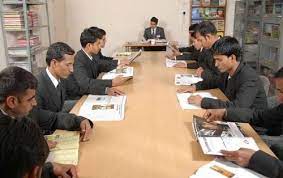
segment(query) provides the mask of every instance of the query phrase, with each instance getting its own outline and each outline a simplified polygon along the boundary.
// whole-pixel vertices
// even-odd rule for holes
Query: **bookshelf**
[[[18,66],[36,74],[40,71],[37,70],[45,63],[45,53],[51,41],[49,21],[48,8],[48,0],[0,0],[0,12],[1,18],[2,32],[4,37],[4,41],[5,55],[7,62],[8,66]]]
[[[203,21],[209,21],[213,22],[217,29],[218,33],[218,35],[223,36],[224,36],[225,32],[225,24],[226,4],[226,0],[192,0],[191,3],[191,24],[199,23]]]
[[[282,18],[283,12],[283,1],[279,0],[241,0],[236,2],[235,12],[234,35],[240,42],[243,48],[243,59],[247,62],[252,66],[258,70],[258,72],[264,75],[268,75],[276,71],[283,66],[283,48],[282,44],[283,40],[283,23]]]

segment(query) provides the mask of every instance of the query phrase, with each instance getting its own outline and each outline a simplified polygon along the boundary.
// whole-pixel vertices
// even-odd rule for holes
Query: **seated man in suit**
[[[280,104],[274,108],[257,111],[251,109],[245,108],[238,108],[216,109],[210,109],[204,114],[204,118],[209,122],[217,121],[240,122],[245,122],[268,129],[268,135],[279,135],[283,133],[281,129],[283,121],[283,67],[275,74],[275,84],[277,91],[277,97]],[[223,152],[225,157],[230,160],[235,162],[244,167],[247,167],[260,173],[266,176],[276,178],[283,178],[283,163],[273,157],[262,151],[255,151],[247,149],[241,149],[234,152]],[[278,156],[283,155],[283,153],[276,152]],[[282,146],[282,142],[278,143]],[[283,150],[281,146],[281,151]]]
[[[164,31],[165,30],[161,27],[157,26],[158,23],[158,19],[156,17],[152,17],[150,21],[150,27],[145,29],[144,34],[144,38],[145,40],[154,39],[166,39]]]
[[[118,67],[118,61],[112,60],[100,60],[94,55],[98,54],[101,49],[101,45],[100,45],[103,35],[96,30],[88,28],[81,33],[80,40],[82,48],[75,56],[74,69],[74,76],[79,86],[84,93],[89,93],[102,95],[106,94],[111,95],[118,95],[125,94],[114,87],[124,84],[131,77],[125,77],[119,76],[111,80],[107,80],[97,79],[100,73],[104,72],[108,72]]]
[[[198,95],[189,97],[187,101],[191,104],[195,104],[207,109],[212,108],[221,108],[238,107],[258,109],[265,109],[267,105],[266,95],[264,90],[263,85],[259,77],[253,69],[241,60],[241,48],[237,40],[232,37],[227,36],[220,39],[213,44],[212,51],[214,56],[215,62],[215,66],[219,69],[222,74],[220,78],[216,78],[199,82],[196,85],[188,86],[179,90],[181,92],[194,92],[197,90],[203,90],[216,88],[220,88],[230,101],[223,101],[219,99],[203,98]]]
[[[201,41],[196,38],[196,32],[192,32],[191,35],[191,39],[193,43],[193,51],[188,55],[184,53],[182,54],[184,55],[177,56],[176,55],[175,60],[184,60],[186,56],[188,57],[187,60],[191,60],[192,61],[186,64],[185,64],[182,62],[178,62],[178,63],[174,65],[174,67],[181,68],[195,69],[199,68],[198,60],[200,59],[201,62],[202,58],[207,57],[204,54],[206,53],[202,53],[203,50]]]
[[[197,60],[200,52],[201,47],[202,49],[201,42],[196,40],[196,33],[199,26],[199,24],[192,24],[189,28],[189,38],[191,46],[187,47],[178,48],[174,45],[171,46],[173,47],[172,50],[173,54],[172,55],[168,55],[167,53],[166,57],[170,59],[181,60]],[[175,67],[188,67],[181,64],[183,64],[184,63],[180,63]]]
[[[0,146],[1,150],[0,163],[0,177],[26,177],[28,174],[39,177],[41,167],[43,166],[42,177],[44,178],[63,177],[67,174],[77,177],[77,175],[75,166],[55,163],[45,162],[49,152],[46,142],[41,134],[39,128],[26,116],[36,104],[35,96],[36,94],[37,80],[30,72],[18,67],[8,67],[0,72]],[[40,118],[34,119],[36,121],[40,120]]]
[[[89,120],[80,116],[65,112],[62,111],[64,103],[68,98],[68,93],[73,93],[73,95],[80,93],[80,89],[75,83],[73,88],[66,84],[65,78],[67,78],[73,71],[74,55],[74,51],[71,47],[66,44],[61,42],[57,42],[50,45],[47,51],[46,58],[46,62],[48,67],[39,74],[37,78],[38,80],[38,84],[37,91],[36,95],[37,107],[33,109],[31,113],[31,117],[39,119],[42,124],[38,124],[48,133],[53,131],[59,127],[62,129],[71,130],[80,130],[87,133],[84,139],[87,140],[88,136],[92,129],[93,123]],[[56,125],[56,122],[61,122],[61,124]]]

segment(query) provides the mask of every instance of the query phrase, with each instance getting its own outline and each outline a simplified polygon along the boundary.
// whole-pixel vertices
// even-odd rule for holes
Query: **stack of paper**
[[[124,119],[125,106],[126,100],[126,96],[117,96],[97,95],[89,95],[81,107],[79,113],[79,115],[89,119],[93,121],[119,121]]]
[[[57,143],[56,147],[50,150],[50,153],[47,160],[53,162],[64,164],[72,164],[76,165],[78,164],[79,146],[80,136],[79,132],[71,131],[56,130],[53,135],[47,135],[46,138],[48,140],[57,142]]]
[[[104,80],[109,79],[107,80],[111,79],[110,80],[115,78],[116,77],[120,75],[124,77],[133,77],[133,73],[134,69],[133,67],[124,67],[122,68],[118,68],[113,70],[109,72],[104,74],[102,77],[102,79],[106,79]]]
[[[180,104],[181,108],[185,110],[186,109],[200,109],[200,106],[195,105],[191,104],[188,103],[188,99],[190,96],[199,95],[204,98],[210,98],[217,99],[217,97],[212,96],[210,93],[206,92],[197,92],[193,93],[177,93],[177,97]]]
[[[175,85],[191,85],[199,82],[203,80],[202,78],[191,74],[176,74],[175,77]]]
[[[13,9],[13,11],[4,12],[4,16],[3,14],[4,20],[4,28],[8,30],[20,30],[24,28],[25,28],[24,17],[23,11],[18,9]],[[29,27],[33,27],[38,25],[38,14],[34,11],[30,11],[27,13],[28,19],[28,23]]]
[[[197,138],[204,153],[204,154],[215,155],[222,155],[221,150],[234,151],[238,150],[241,148],[245,148],[252,149],[256,151],[259,149],[253,138],[249,137],[244,137],[244,136],[241,131],[237,124],[233,122],[206,122],[205,119],[197,116],[193,116],[193,122],[192,124],[194,133]]]
[[[259,174],[253,171],[239,166],[231,162],[220,159],[215,159],[215,160],[205,165],[198,169],[194,175],[190,176],[190,178],[233,178],[265,178],[265,176]]]
[[[185,61],[181,60],[173,60],[166,58],[166,67],[171,68],[169,67],[173,67],[178,63],[182,63],[187,64]]]

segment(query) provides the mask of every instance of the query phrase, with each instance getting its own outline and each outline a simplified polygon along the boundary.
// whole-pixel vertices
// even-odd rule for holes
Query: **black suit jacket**
[[[264,152],[259,150],[252,156],[249,162],[248,168],[257,172],[268,177],[275,178],[283,178],[283,162],[268,154]]]
[[[281,104],[275,108],[258,111],[246,108],[239,108],[227,109],[227,114],[224,119],[225,121],[244,122],[248,122],[254,125],[266,128],[268,129],[269,135],[281,135],[280,127],[283,122],[283,104]],[[283,178],[283,162],[273,157],[262,151],[257,151],[251,158],[249,163],[248,168],[251,169],[268,177],[277,178]]]
[[[159,39],[166,39],[164,31],[165,30],[161,27],[156,27],[156,30],[155,35],[152,35],[151,31],[151,27],[147,28],[146,28],[144,32],[144,37],[146,40],[151,39],[156,39],[158,35],[160,36]]]
[[[228,121],[243,122],[248,122],[256,126],[263,127],[268,129],[268,135],[278,135],[282,134],[281,128],[283,121],[283,104],[281,104],[276,107],[271,109],[259,110],[254,110],[246,108],[228,108],[227,111],[227,116],[223,119]]]
[[[78,51],[75,57],[74,68],[74,73],[73,73],[76,80],[83,93],[98,94],[106,94],[106,88],[108,87],[112,87],[112,80],[105,80],[97,79],[97,78],[101,72],[108,72],[116,68],[117,66],[117,62],[119,61],[113,60],[100,60],[100,56],[99,55],[95,55],[93,56],[93,60],[90,60],[83,50],[79,50],[81,51]]]
[[[201,105],[202,108],[227,108],[232,107],[253,108],[259,110],[267,108],[267,104],[266,95],[262,83],[260,79],[256,73],[251,67],[246,64],[241,62],[235,72],[233,76],[229,79],[227,78],[229,77],[227,73],[223,73],[220,78],[216,78],[200,82],[199,81],[196,85],[197,90],[203,90],[207,89],[220,88],[230,101],[224,101],[217,99],[203,98]]]
[[[101,51],[101,49],[98,54],[97,54],[99,58],[99,59],[104,60],[113,60],[113,57],[104,56]]]
[[[60,81],[61,89],[61,95],[59,95],[56,89],[48,75],[44,69],[37,77],[38,81],[38,87],[36,93],[37,106],[31,111],[30,116],[32,119],[36,121],[41,128],[45,134],[49,134],[57,129],[70,130],[80,130],[80,124],[85,118],[78,116],[69,113],[61,112],[64,102],[67,97],[66,92],[66,81],[62,80]],[[73,92],[78,92],[79,90],[77,87],[76,91],[71,87],[68,91],[73,89]],[[93,125],[91,121],[89,121],[91,125]]]

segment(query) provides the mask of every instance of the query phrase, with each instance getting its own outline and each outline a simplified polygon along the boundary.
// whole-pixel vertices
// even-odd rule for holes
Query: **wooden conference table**
[[[164,52],[143,52],[141,56],[132,63],[135,69],[134,74],[134,78],[125,85],[118,88],[127,93],[127,98],[125,114],[125,120],[116,122],[96,122],[96,127],[90,141],[86,142],[80,144],[80,149],[78,171],[81,178],[182,178],[186,178],[191,175],[201,166],[211,161],[215,157],[204,155],[193,134],[191,124],[193,114],[203,116],[204,110],[182,110],[176,98],[176,91],[177,87],[174,84],[174,78],[175,74],[188,72],[188,69],[166,68],[165,65]],[[251,127],[247,124],[242,124],[243,129],[246,134],[254,138],[260,148],[268,153],[274,155],[271,151]],[[210,90],[212,94],[222,99],[226,98],[222,92],[218,90]],[[71,111],[74,113],[78,113],[80,106],[86,97],[84,96]]]

